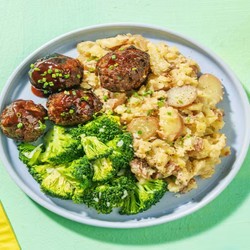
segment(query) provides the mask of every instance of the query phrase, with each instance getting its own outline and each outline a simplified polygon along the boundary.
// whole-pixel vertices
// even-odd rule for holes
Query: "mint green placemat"
[[[136,0],[130,1],[106,0],[94,0],[90,1],[78,0],[32,0],[0,0],[0,22],[1,26],[0,37],[1,44],[0,49],[0,92],[10,75],[23,59],[46,42],[57,36],[75,29],[97,24],[115,22],[140,22],[157,25],[171,29],[187,35],[208,47],[223,59],[237,75],[248,93],[250,92],[250,0],[188,0]],[[250,194],[250,151],[247,156],[241,169],[233,181],[219,197],[205,207],[195,213],[176,221],[153,227],[137,229],[112,229],[98,228],[77,223],[63,218],[48,211],[34,202],[21,191],[7,173],[4,167],[0,161],[0,198],[11,221],[18,240],[22,249],[28,250],[39,249],[53,250],[76,249],[176,249],[249,249],[250,245]]]

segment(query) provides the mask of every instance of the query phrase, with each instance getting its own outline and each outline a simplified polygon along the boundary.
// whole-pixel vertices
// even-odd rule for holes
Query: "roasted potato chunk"
[[[165,140],[173,141],[175,139],[182,133],[184,126],[183,120],[181,116],[179,115],[178,110],[173,108],[174,107],[163,107],[161,108],[160,108],[159,112],[160,122],[159,120],[160,129],[158,132],[159,137]]]
[[[157,118],[153,117],[137,117],[139,118],[134,118],[129,124],[127,128],[128,131],[134,134],[134,133],[138,134],[138,136],[144,140],[146,140],[157,135],[157,131],[159,128],[159,121]]]
[[[188,85],[183,85],[185,86],[177,87],[179,86],[174,87],[167,91],[168,98],[167,101],[168,105],[172,106],[173,107],[185,107],[193,103],[195,100],[197,96],[197,90],[194,86]]]
[[[201,98],[202,102],[203,102],[212,106],[220,102],[223,98],[223,87],[219,79],[213,75],[206,73],[208,74],[204,74],[198,79],[198,83],[199,82],[197,87],[199,91],[199,95]]]

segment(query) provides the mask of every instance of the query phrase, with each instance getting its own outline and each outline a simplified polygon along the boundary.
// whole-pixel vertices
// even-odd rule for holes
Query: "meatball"
[[[89,120],[93,117],[94,113],[100,111],[102,107],[102,105],[100,101],[91,91],[87,91],[79,89],[75,89],[54,94],[49,97],[47,102],[48,114],[49,119],[53,121],[59,125],[73,125],[80,124],[84,123]]]
[[[145,80],[149,72],[150,68],[150,58],[148,54],[138,49],[133,46],[130,46],[126,48],[121,48],[107,54],[100,59],[97,63],[96,68],[96,72],[99,76],[102,87],[107,89],[113,92],[125,92],[140,87]]]
[[[76,86],[79,86],[82,80],[83,76],[83,67],[80,62],[76,59],[55,53],[56,54],[49,55],[43,58],[37,60],[35,64],[32,64],[29,73],[30,81],[33,86],[38,89],[43,91],[45,94],[49,94],[57,92],[66,89]]]
[[[5,135],[11,138],[19,141],[28,142],[32,142],[38,139],[43,133],[43,131],[46,127],[44,124],[44,118],[46,115],[46,111],[44,107],[40,104],[36,104],[30,100],[16,100],[4,109],[3,113],[1,115],[1,127]]]

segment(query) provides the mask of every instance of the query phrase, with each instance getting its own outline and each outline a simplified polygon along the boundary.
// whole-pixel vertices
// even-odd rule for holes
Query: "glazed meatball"
[[[46,111],[44,107],[40,104],[36,104],[30,100],[16,100],[4,109],[3,113],[1,115],[1,127],[5,135],[12,139],[24,142],[31,142],[35,141],[42,135],[44,130],[46,127],[44,124],[44,118],[46,115]]]
[[[62,55],[58,54],[53,54],[48,56],[47,56],[36,61],[36,63],[31,65],[31,68],[29,72],[30,81],[33,86],[38,89],[43,91],[45,94],[49,94],[62,91],[62,90],[74,87],[75,86],[79,86],[82,80],[83,76],[83,67],[80,62],[76,59]]]
[[[48,99],[47,106],[49,119],[53,121],[59,125],[73,125],[80,124],[84,123],[89,120],[93,117],[94,113],[98,112],[103,107],[100,101],[91,91],[87,91],[79,89],[77,90],[71,90],[58,93],[51,95]]]
[[[150,58],[148,54],[138,49],[133,46],[130,46],[126,48],[121,48],[107,54],[100,59],[97,63],[96,68],[96,72],[99,76],[102,87],[107,89],[113,92],[125,92],[140,87],[145,80],[149,72],[150,68]]]

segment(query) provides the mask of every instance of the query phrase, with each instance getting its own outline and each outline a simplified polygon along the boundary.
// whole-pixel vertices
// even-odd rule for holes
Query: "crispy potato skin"
[[[1,115],[1,126],[2,130],[6,136],[15,140],[26,142],[31,142],[35,141],[43,134],[43,130],[39,129],[40,126],[39,121],[44,123],[44,118],[47,112],[44,107],[40,104],[36,104],[30,100],[24,100],[20,99],[13,102],[8,106],[6,107]],[[22,127],[18,128],[18,124],[22,124]]]
[[[75,90],[71,90],[58,93],[51,95],[48,99],[47,106],[49,119],[53,121],[58,125],[70,126],[84,123],[92,118],[95,112],[101,111],[102,105],[99,99],[90,91],[86,91],[79,89]]]
[[[96,72],[99,76],[102,87],[107,89],[113,92],[125,92],[140,87],[145,80],[150,70],[150,59],[148,54],[138,49],[133,46],[129,46],[123,50],[119,49],[109,53],[102,57],[97,63],[96,68]]]
[[[76,59],[56,53],[37,60],[33,67],[29,73],[29,78],[32,85],[37,89],[42,90],[46,90],[49,94],[54,93],[66,89],[74,87],[79,86],[82,80],[83,76],[83,67],[80,62]],[[49,74],[48,70],[52,70],[53,72]]]

